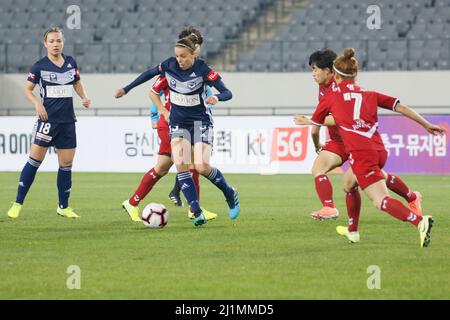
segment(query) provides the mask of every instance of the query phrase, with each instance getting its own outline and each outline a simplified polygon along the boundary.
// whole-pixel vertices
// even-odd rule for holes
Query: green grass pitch
[[[140,223],[132,223],[121,207],[121,202],[129,196],[140,181],[141,174],[114,174],[74,173],[71,204],[82,217],[76,221],[56,216],[57,196],[55,173],[38,173],[19,219],[11,221],[5,215],[16,192],[19,173],[0,173],[0,299],[294,299],[450,299],[450,176],[405,175],[401,177],[413,188],[422,192],[424,212],[435,217],[431,246],[426,249],[419,248],[419,236],[415,228],[374,209],[364,195],[360,226],[361,243],[349,244],[335,233],[335,225],[347,223],[341,175],[332,175],[336,204],[342,214],[337,221],[317,222],[309,217],[310,212],[320,207],[310,175],[226,175],[230,183],[239,189],[242,213],[234,224],[229,220],[223,195],[206,178],[201,180],[201,206],[220,214],[219,218],[195,229],[187,216],[186,208],[174,208],[168,200],[167,195],[174,181],[174,174],[164,177],[143,203],[158,202],[165,204],[170,212],[169,224],[161,230],[148,230]],[[69,290],[65,283],[71,275],[65,272],[70,265],[78,265],[81,271],[81,290]],[[380,268],[380,289],[368,289],[367,281],[371,274],[366,270],[374,264]]]

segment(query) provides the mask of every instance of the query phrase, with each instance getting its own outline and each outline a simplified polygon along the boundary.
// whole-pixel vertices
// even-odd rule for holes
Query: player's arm
[[[218,103],[218,101],[227,101],[231,99],[232,99],[232,92],[227,88],[225,84],[222,80],[220,76],[217,72],[213,70],[208,68],[208,73],[207,73],[205,78],[204,79],[208,85],[213,87],[220,93],[213,95],[209,96],[205,101],[205,103],[210,105],[214,105]]]
[[[442,127],[435,125],[432,124],[428,121],[422,116],[414,110],[409,107],[398,102],[395,107],[395,111],[403,115],[416,122],[422,126],[430,133],[434,135],[443,135],[446,131],[446,129]]]
[[[75,91],[82,100],[82,104],[85,108],[89,108],[91,101],[88,96],[86,92],[85,88],[81,80],[79,80],[75,82],[73,86]]]
[[[320,152],[323,146],[324,145],[320,143],[320,126],[313,125],[311,129],[311,137],[313,141],[315,148],[316,152]]]
[[[157,129],[157,125],[159,118],[158,109],[156,105],[154,104],[152,100],[150,102],[150,112],[151,116],[152,126],[153,129]]]
[[[33,91],[36,85],[36,83],[34,83],[29,80],[27,80],[24,87],[24,94],[27,99],[28,100],[34,105],[36,112],[37,116],[43,121],[47,121],[48,119],[48,115],[45,108],[40,100],[34,95]]]
[[[115,98],[120,98],[125,95],[131,90],[136,87],[150,80],[156,76],[161,72],[160,66],[156,66],[147,70],[141,74],[132,82],[123,88],[117,89],[115,94]]]
[[[296,125],[316,125],[311,122],[310,122],[309,118],[303,115],[299,115],[298,114],[294,115],[294,121]],[[328,115],[325,119],[323,125],[326,126],[335,126],[336,124],[333,116],[332,115]]]
[[[152,102],[156,107],[157,109],[159,114],[163,116],[166,120],[167,121],[169,121],[169,116],[170,114],[168,110],[163,106],[159,93],[154,92],[152,88],[149,95]]]

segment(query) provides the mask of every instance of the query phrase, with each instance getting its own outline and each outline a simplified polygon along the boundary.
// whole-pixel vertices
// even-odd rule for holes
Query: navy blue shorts
[[[199,142],[211,145],[212,147],[214,138],[214,132],[212,124],[208,123],[209,124],[204,124],[200,123],[193,126],[187,126],[180,124],[170,124],[170,139],[172,140],[176,138],[182,138],[190,141],[191,145],[194,145]]]
[[[53,146],[57,149],[72,149],[77,147],[76,138],[76,132],[75,123],[56,123],[46,122],[38,119],[35,125],[33,133],[33,143],[40,146],[44,147],[48,147]]]

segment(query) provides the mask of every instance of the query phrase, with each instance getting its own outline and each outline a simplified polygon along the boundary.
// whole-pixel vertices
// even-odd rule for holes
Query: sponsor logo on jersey
[[[34,74],[30,72],[28,75],[28,78],[34,80],[35,80],[35,74]]]
[[[196,72],[192,72],[190,75],[190,77],[196,77],[198,76],[194,73]]]
[[[72,65],[70,63],[66,66],[69,68],[72,68]]]
[[[41,78],[43,81],[50,82],[55,84],[64,85],[73,82],[78,71],[79,70],[72,69],[62,73],[53,72],[42,70],[40,72]]]
[[[207,77],[210,81],[214,81],[218,79],[217,78],[219,77],[219,75],[216,71],[212,70],[211,70],[208,75]]]

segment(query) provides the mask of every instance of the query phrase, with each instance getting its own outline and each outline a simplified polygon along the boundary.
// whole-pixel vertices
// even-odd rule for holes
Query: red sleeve
[[[160,94],[161,91],[165,90],[168,86],[168,85],[166,77],[160,76],[159,76],[153,85],[151,90],[156,94]]]
[[[326,94],[320,101],[315,111],[310,120],[310,122],[316,125],[323,125],[324,122],[326,117],[330,112],[330,105],[331,107],[330,100],[330,94]]]
[[[399,101],[397,98],[389,96],[376,92],[375,93],[377,97],[377,105],[381,108],[382,108],[394,111],[396,106]]]

